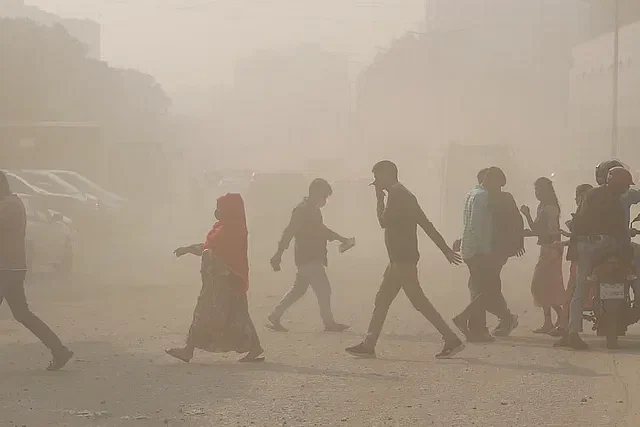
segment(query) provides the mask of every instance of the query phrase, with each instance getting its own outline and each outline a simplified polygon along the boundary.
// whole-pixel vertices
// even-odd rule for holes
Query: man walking
[[[418,250],[417,229],[418,224],[440,249],[451,264],[459,265],[461,261],[460,256],[453,251],[425,215],[416,198],[398,179],[398,170],[395,164],[386,160],[378,163],[373,167],[374,180],[372,184],[375,188],[377,199],[377,214],[379,222],[385,233],[385,242],[389,257],[389,263],[384,274],[382,283],[376,297],[373,314],[369,326],[367,335],[363,343],[346,349],[348,353],[361,357],[375,357],[375,348],[390,306],[402,288],[413,306],[424,315],[443,336],[444,346],[441,352],[435,358],[449,358],[464,349],[464,344],[450,328],[425,295],[419,283],[417,265],[420,255]]]
[[[325,206],[328,198],[332,195],[333,191],[329,183],[325,179],[317,178],[310,184],[308,196],[294,209],[290,222],[284,231],[276,253],[271,260],[273,270],[279,272],[283,253],[289,247],[291,240],[295,239],[295,262],[298,269],[294,285],[283,298],[268,318],[270,323],[266,326],[273,331],[288,331],[281,325],[281,318],[287,310],[297,301],[302,298],[310,285],[316,295],[320,309],[320,313],[326,332],[342,332],[350,326],[338,323],[334,319],[331,308],[331,286],[325,269],[328,264],[327,249],[327,241],[338,241],[346,245],[350,243],[350,239],[345,238],[331,230],[324,224],[322,214],[320,209]]]
[[[496,245],[495,234],[496,219],[493,215],[491,201],[500,198],[501,190],[506,184],[506,177],[501,169],[494,166],[486,170],[481,184],[477,186],[466,196],[463,220],[464,226],[461,247],[462,257],[470,270],[470,282],[474,298],[464,311],[453,319],[454,324],[468,337],[472,337],[468,326],[477,326],[469,323],[470,319],[477,319],[484,313],[489,312],[495,315],[500,319],[500,323],[494,332],[495,336],[508,336],[518,324],[518,319],[516,315],[511,314],[503,295],[500,275],[507,258],[503,250]],[[523,236],[515,236],[519,239]]]
[[[512,194],[501,190],[494,194],[490,195],[489,208],[492,219],[492,246],[494,251],[503,261],[500,267],[500,274],[509,257],[524,255],[524,223],[516,202]],[[495,341],[487,327],[487,310],[479,310],[471,314],[467,322],[467,330],[466,337],[468,342],[479,343]],[[470,275],[468,284],[472,302],[481,292],[473,283]],[[477,173],[477,185],[481,186],[487,172],[491,168],[484,168]],[[504,332],[504,319],[499,319],[500,323],[494,332],[499,335]],[[455,242],[453,249],[457,251],[461,250],[461,239]],[[501,298],[505,299],[500,289]]]
[[[62,369],[74,354],[62,344],[60,340],[52,330],[29,309],[25,294],[24,283],[26,272],[26,247],[25,243],[26,223],[25,207],[17,195],[12,194],[6,175],[0,171],[0,299],[6,300],[15,320],[22,324],[41,340],[52,353],[53,359],[47,368],[50,372]]]

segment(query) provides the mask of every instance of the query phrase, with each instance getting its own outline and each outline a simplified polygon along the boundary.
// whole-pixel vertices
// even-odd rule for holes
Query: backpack
[[[498,195],[495,195],[490,202],[493,216],[494,233],[493,238],[493,247],[495,252],[508,258],[516,255],[520,249],[524,248],[524,221],[513,196],[507,192],[502,192]]]

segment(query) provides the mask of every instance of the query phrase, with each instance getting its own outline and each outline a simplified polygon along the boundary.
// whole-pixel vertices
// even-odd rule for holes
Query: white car
[[[29,195],[18,194],[24,204],[27,218],[26,241],[28,271],[37,273],[54,271],[66,276],[72,273],[74,249],[72,224],[70,219],[54,211],[37,208]]]

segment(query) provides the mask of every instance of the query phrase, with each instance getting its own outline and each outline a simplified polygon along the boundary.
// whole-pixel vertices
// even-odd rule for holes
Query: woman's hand
[[[189,253],[190,253],[190,251],[188,247],[180,247],[173,251],[176,257],[180,257]]]

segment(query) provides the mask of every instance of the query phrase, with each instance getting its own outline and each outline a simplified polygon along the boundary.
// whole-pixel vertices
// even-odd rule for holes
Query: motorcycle
[[[597,335],[606,337],[606,346],[610,349],[618,348],[618,337],[625,335],[628,327],[640,320],[640,299],[634,294],[635,301],[631,299],[630,291],[632,283],[637,279],[635,262],[623,261],[618,253],[610,253],[605,255],[593,270],[591,275],[587,279],[588,284],[587,289],[588,294],[583,312],[583,319],[593,322],[592,330],[596,331]],[[640,214],[631,222],[630,233],[632,238],[640,234],[640,230],[633,228],[633,224],[640,221]],[[640,253],[640,245],[632,243],[635,260]]]

